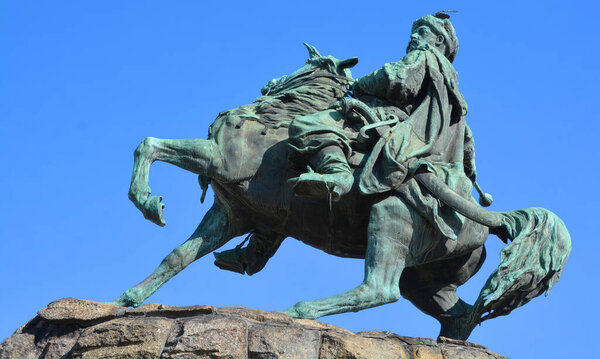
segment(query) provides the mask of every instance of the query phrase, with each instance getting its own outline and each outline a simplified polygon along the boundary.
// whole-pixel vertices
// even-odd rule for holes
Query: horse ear
[[[303,43],[304,45],[307,49],[309,53],[309,58],[312,59],[317,57],[321,57],[321,54],[317,51],[315,47],[311,46],[306,43]]]
[[[350,58],[340,61],[339,66],[342,69],[347,68],[351,68],[355,66],[358,62],[358,58],[357,57],[353,57],[351,58]]]

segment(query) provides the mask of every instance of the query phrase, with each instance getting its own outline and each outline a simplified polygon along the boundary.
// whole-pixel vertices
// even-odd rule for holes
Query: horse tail
[[[496,212],[485,210],[471,201],[460,196],[431,173],[419,173],[414,177],[440,200],[469,219],[489,227],[491,233],[496,235],[504,241],[511,240],[513,241],[501,251],[501,264],[491,275],[482,289],[471,313],[470,321],[474,324],[502,315],[506,315],[544,292],[548,295],[552,287],[558,280],[571,250],[571,239],[566,227],[560,218],[553,213],[543,208],[531,208],[505,212]]]
[[[501,251],[501,261],[499,266],[490,276],[481,291],[474,307],[479,315],[479,322],[507,314],[545,292],[547,296],[553,286],[559,279],[571,249],[571,239],[566,227],[561,219],[553,213],[543,208],[528,208],[514,211],[499,213],[503,218],[503,225],[490,231],[504,239],[509,238],[513,241]],[[482,317],[483,313],[489,313]]]

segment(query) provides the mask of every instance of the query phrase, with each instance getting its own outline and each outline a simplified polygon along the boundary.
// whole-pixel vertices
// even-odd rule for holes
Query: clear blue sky
[[[152,167],[150,183],[154,193],[164,196],[166,228],[147,222],[127,198],[134,149],[144,137],[177,138],[206,137],[208,126],[220,111],[250,103],[267,81],[300,68],[307,56],[303,41],[339,58],[360,57],[353,74],[356,78],[403,57],[413,19],[447,8],[461,10],[452,17],[461,45],[455,64],[463,93],[469,105],[467,120],[475,135],[480,184],[496,198],[492,209],[501,211],[542,205],[558,214],[569,227],[574,249],[562,277],[548,298],[540,297],[506,317],[491,320],[476,328],[470,339],[512,358],[542,358],[587,357],[600,338],[598,304],[600,242],[594,228],[598,225],[599,83],[597,20],[599,2],[574,0],[568,2],[482,1],[375,2],[279,2],[268,5],[256,2],[142,1],[3,2],[0,6],[0,341],[8,336],[50,302],[66,296],[107,302],[147,276],[174,247],[184,241],[194,230],[213,199],[202,205],[195,175],[159,162]],[[289,238],[263,271],[251,278],[219,270],[212,265],[212,256],[203,257],[161,288],[149,301],[180,305],[202,304],[243,306],[280,311],[297,302],[336,294],[356,286],[362,279],[363,261],[331,257]],[[386,330],[409,336],[436,337],[439,324],[402,299],[393,305],[321,319],[354,330]],[[500,239],[489,237],[487,265],[459,293],[471,302],[499,260]]]

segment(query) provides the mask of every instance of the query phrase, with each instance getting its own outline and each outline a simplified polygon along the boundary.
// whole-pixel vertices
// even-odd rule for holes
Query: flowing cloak
[[[408,118],[395,126],[376,143],[359,178],[359,189],[364,195],[392,191],[397,192],[404,200],[447,238],[456,239],[465,221],[464,217],[442,203],[417,182],[412,176],[417,171],[431,171],[461,196],[472,200],[472,183],[469,178],[475,178],[473,140],[464,118],[468,107],[458,88],[458,76],[451,63],[437,49],[419,49],[410,52],[400,61],[384,65],[382,69],[360,78],[355,86],[355,93],[362,98],[371,96],[386,100],[407,112]]]

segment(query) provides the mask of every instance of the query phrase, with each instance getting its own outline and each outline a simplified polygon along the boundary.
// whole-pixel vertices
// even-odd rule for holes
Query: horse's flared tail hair
[[[531,208],[501,213],[503,217],[503,229],[513,241],[501,251],[501,263],[489,278],[481,291],[474,308],[479,314],[480,322],[503,315],[507,315],[513,310],[523,305],[544,292],[548,295],[552,287],[559,278],[571,249],[571,239],[566,227],[560,218],[553,213],[543,208]]]
[[[485,320],[509,313],[544,292],[548,293],[559,278],[571,249],[571,239],[566,227],[560,218],[553,213],[543,208],[532,208],[500,213],[486,210],[476,205],[471,201],[460,196],[430,172],[416,173],[414,177],[439,199],[464,216],[488,227],[491,233],[498,235],[502,240],[512,239],[512,243],[502,250],[500,266],[492,273],[481,291],[468,320],[468,325],[472,326]]]

